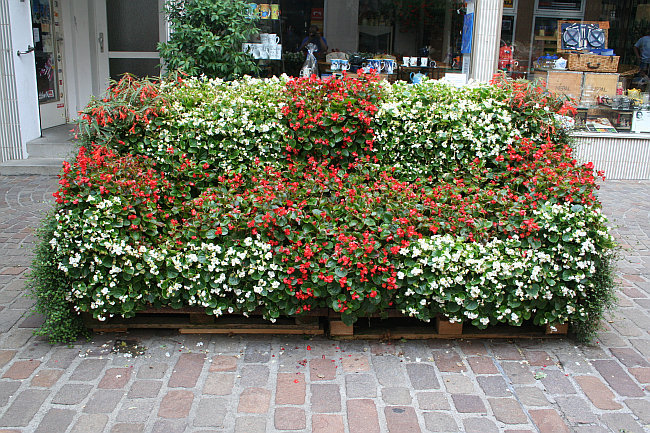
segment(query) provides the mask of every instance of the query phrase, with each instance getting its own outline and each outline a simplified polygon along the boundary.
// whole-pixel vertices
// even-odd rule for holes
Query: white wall
[[[13,60],[16,80],[16,92],[18,103],[18,112],[21,135],[21,145],[24,157],[26,157],[26,142],[39,137],[41,134],[36,77],[35,60],[34,53],[18,56],[17,51],[25,51],[29,45],[34,45],[29,1],[22,2],[17,1],[9,1],[9,12]]]

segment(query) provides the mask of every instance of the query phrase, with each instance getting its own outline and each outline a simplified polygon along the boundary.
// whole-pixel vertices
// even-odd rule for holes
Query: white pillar
[[[1,1],[0,6],[0,162],[13,159],[21,159],[26,157],[26,142],[40,136],[40,121],[36,80],[35,59],[33,52],[17,55],[18,51],[24,52],[28,50],[28,46],[34,46],[31,21],[30,2],[8,1]]]
[[[492,77],[497,67],[500,38],[503,7],[503,0],[474,0],[475,9],[472,51],[472,55],[470,77],[478,81],[485,82],[489,81]]]

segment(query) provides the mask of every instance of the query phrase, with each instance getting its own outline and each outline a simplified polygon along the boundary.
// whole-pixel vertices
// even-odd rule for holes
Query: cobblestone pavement
[[[241,337],[186,335],[165,331],[97,335],[90,341],[67,346],[53,346],[31,334],[40,319],[25,313],[33,302],[24,296],[25,273],[30,263],[34,229],[43,211],[49,209],[56,180],[50,177],[0,177],[0,432],[254,432],[307,431],[324,433],[399,432],[616,432],[642,432],[650,427],[650,182],[607,182],[601,192],[605,213],[609,215],[625,248],[620,266],[620,308],[610,314],[595,345],[579,345],[568,339],[508,341],[417,341],[382,343],[364,341],[344,342],[296,337]],[[143,355],[130,358],[110,351],[117,338],[136,340],[147,349]]]

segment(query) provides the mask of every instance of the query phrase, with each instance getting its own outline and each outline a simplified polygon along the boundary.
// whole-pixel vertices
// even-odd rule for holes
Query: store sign
[[[504,0],[503,8],[507,8],[511,9],[514,8],[514,0]]]

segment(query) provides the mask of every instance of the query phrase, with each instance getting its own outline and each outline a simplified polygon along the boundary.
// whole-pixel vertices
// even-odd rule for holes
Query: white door
[[[166,22],[163,11],[163,0],[94,0],[95,7],[97,67],[97,76],[95,81],[99,83],[100,89],[94,93],[99,94],[104,91],[108,83],[109,79],[118,80],[122,74],[127,72],[139,77],[160,76],[160,58],[157,49],[158,42],[166,40]]]
[[[41,123],[42,129],[65,124],[67,119],[64,89],[63,37],[59,0],[31,0],[32,30],[33,35],[38,95]]]

